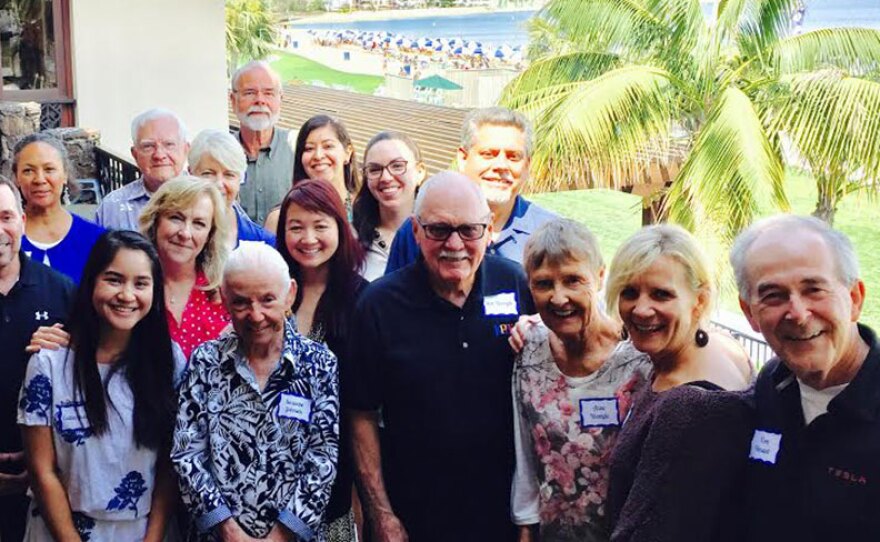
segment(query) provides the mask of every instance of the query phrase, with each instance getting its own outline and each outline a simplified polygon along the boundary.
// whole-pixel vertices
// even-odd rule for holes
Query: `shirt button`
[[[469,345],[468,344],[467,342],[463,342],[462,345],[463,348],[467,349]]]
[[[258,192],[262,193],[263,191],[263,189],[262,188],[258,188]]]
[[[464,321],[465,317],[463,316],[461,316],[460,319],[462,321]]]

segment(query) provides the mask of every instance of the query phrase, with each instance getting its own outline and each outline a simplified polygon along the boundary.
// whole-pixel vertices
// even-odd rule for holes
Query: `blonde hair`
[[[634,277],[644,272],[660,257],[667,256],[680,263],[685,271],[688,282],[694,295],[704,291],[707,295],[707,301],[701,319],[710,313],[716,294],[716,287],[712,278],[710,263],[694,236],[680,226],[665,224],[642,228],[619,247],[610,265],[606,287],[606,304],[608,313],[614,317],[619,319],[619,295]]]
[[[208,196],[214,209],[211,227],[205,246],[196,259],[196,267],[205,274],[208,284],[201,289],[208,291],[215,290],[219,287],[222,277],[222,272],[229,250],[227,239],[230,227],[227,207],[219,191],[212,182],[189,175],[180,175],[164,183],[153,195],[139,218],[141,232],[155,245],[157,244],[156,231],[159,218],[164,214],[189,208],[196,203],[201,196]]]

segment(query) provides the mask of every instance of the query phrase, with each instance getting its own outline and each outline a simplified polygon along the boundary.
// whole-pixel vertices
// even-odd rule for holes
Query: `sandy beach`
[[[304,23],[335,23],[342,22],[346,23],[363,21],[392,20],[466,15],[491,13],[532,11],[541,8],[545,2],[536,0],[533,5],[518,7],[499,9],[487,7],[452,7],[448,8],[400,9],[369,11],[358,11],[349,13],[329,12],[289,20],[288,22],[299,24]]]

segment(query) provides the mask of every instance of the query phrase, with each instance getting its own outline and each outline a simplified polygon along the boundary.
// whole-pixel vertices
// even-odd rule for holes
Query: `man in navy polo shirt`
[[[463,124],[460,145],[457,156],[460,171],[481,187],[494,216],[492,237],[488,252],[521,263],[524,245],[528,238],[540,225],[557,216],[518,195],[528,181],[532,142],[532,132],[529,122],[521,113],[500,107],[473,110],[466,118]],[[419,252],[412,226],[412,219],[408,218],[396,232],[390,251],[386,274],[417,260]]]
[[[753,328],[762,332],[777,356],[762,369],[755,387],[756,424],[749,457],[747,495],[748,511],[743,517],[749,524],[749,541],[880,541],[880,349],[873,331],[858,322],[865,298],[865,285],[859,277],[858,262],[849,238],[814,217],[783,215],[761,221],[741,234],[730,253],[737,279],[741,305]]]
[[[504,542],[515,540],[517,533],[509,517],[510,490],[514,464],[511,391],[512,352],[507,343],[507,332],[520,315],[535,312],[522,267],[510,260],[485,254],[493,230],[492,214],[478,185],[458,173],[444,172],[432,177],[422,188],[416,200],[413,230],[423,258],[370,284],[357,305],[350,366],[343,368],[343,395],[352,413],[353,446],[357,472],[365,495],[366,508],[379,540]],[[380,445],[377,420],[380,408],[384,426]]]
[[[73,295],[74,285],[68,278],[37,262],[32,261],[20,251],[25,219],[19,190],[7,179],[0,178],[0,353],[0,461],[0,539],[4,542],[19,542],[23,538],[28,500],[25,494],[27,482],[19,428],[16,423],[17,401],[29,356],[25,349],[38,326],[50,326],[66,319]]]

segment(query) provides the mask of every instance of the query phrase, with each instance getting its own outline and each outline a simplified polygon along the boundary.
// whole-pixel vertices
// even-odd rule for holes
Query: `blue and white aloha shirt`
[[[74,392],[74,351],[62,347],[58,350],[42,350],[30,359],[19,400],[17,421],[20,426],[52,426],[58,476],[66,490],[75,525],[82,539],[94,542],[129,540],[142,540],[146,531],[156,473],[157,452],[135,444],[133,425],[134,398],[122,371],[116,371],[107,383],[108,405],[107,431],[98,437],[90,428],[81,394]],[[34,499],[30,508],[25,540],[31,542],[53,540],[37,508]],[[112,365],[97,364],[103,382],[107,378]],[[179,350],[175,349],[177,369],[181,371],[185,361]]]
[[[182,497],[195,521],[199,541],[219,540],[213,527],[232,516],[251,537],[264,538],[278,521],[304,540],[322,540],[320,526],[335,475],[338,454],[339,412],[337,359],[325,346],[296,334],[287,322],[281,360],[261,392],[244,354],[237,334],[229,333],[199,346],[192,355],[180,393],[178,417],[173,441],[172,460],[179,475]]]

